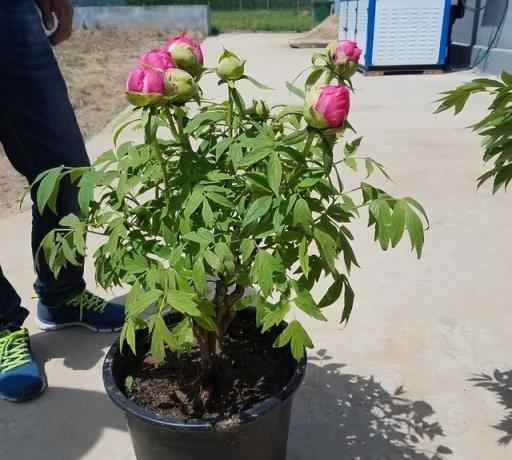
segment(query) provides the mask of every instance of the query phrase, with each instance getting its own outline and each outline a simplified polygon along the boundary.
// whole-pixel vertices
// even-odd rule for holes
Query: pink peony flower
[[[169,54],[159,49],[151,49],[143,54],[139,59],[138,63],[139,67],[148,67],[159,70],[164,71],[176,67]]]
[[[164,77],[163,73],[158,71],[147,68],[138,67],[131,72],[128,76],[126,84],[126,91],[144,94],[156,93],[159,94],[164,94]]]
[[[335,64],[340,63],[344,63],[347,59],[357,64],[363,51],[360,49],[355,41],[347,40],[343,40],[338,43],[332,54]]]
[[[173,50],[179,45],[185,45],[191,48],[195,55],[199,64],[199,65],[203,66],[204,62],[203,54],[199,43],[193,40],[186,36],[186,32],[185,31],[168,40],[168,41],[164,46],[162,50],[168,53],[172,56]]]
[[[350,106],[350,92],[347,86],[341,85],[323,85],[325,86],[315,88],[307,94],[304,110],[304,117],[306,121],[310,126],[321,129],[340,127],[347,118]]]

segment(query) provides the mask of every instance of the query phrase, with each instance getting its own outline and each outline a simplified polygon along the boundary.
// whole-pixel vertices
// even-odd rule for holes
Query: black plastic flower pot
[[[276,394],[248,409],[227,419],[214,422],[196,419],[179,419],[158,415],[139,406],[126,397],[121,390],[123,383],[124,370],[132,354],[125,349],[122,355],[117,341],[108,352],[103,367],[103,376],[106,392],[115,404],[125,413],[137,460],[286,460],[286,455],[289,426],[293,397],[304,377],[307,360],[305,356],[300,362],[293,362],[288,383]],[[240,312],[248,315],[253,312]]]

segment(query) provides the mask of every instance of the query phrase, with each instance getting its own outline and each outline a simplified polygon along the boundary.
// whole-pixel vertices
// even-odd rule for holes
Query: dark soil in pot
[[[274,334],[262,334],[255,328],[254,317],[245,317],[239,315],[224,338],[220,360],[222,371],[217,375],[212,397],[205,411],[193,403],[194,388],[201,371],[198,351],[194,350],[191,356],[180,357],[173,353],[169,352],[164,363],[156,364],[146,350],[142,349],[124,368],[121,382],[126,381],[125,395],[137,405],[158,415],[179,418],[190,418],[208,420],[224,419],[249,409],[259,402],[275,395],[283,389],[293,374],[295,365],[288,348],[273,348]]]

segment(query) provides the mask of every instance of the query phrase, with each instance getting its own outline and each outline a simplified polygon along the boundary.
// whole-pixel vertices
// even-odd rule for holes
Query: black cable
[[[467,6],[466,0],[461,0],[461,2],[465,10],[472,12],[478,12],[486,9],[494,0],[488,0],[486,4],[478,8],[474,7]]]
[[[507,13],[509,8],[510,0],[506,0],[505,8],[504,9],[503,14],[494,34],[491,39],[486,50],[482,56],[480,56],[480,49],[477,56],[471,68],[472,69],[477,66],[481,64],[488,56],[497,39],[500,32],[504,24]],[[489,2],[491,1],[493,0],[489,0]]]

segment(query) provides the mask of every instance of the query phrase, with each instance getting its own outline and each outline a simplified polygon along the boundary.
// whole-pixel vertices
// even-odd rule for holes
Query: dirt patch
[[[87,138],[102,129],[126,104],[124,97],[124,84],[127,73],[134,65],[136,58],[145,50],[152,47],[160,47],[173,31],[128,29],[107,28],[109,29],[81,29],[74,32],[71,38],[56,48],[55,52],[67,84],[71,101],[74,108],[83,134]],[[27,182],[11,167],[0,145],[0,216],[18,210],[20,199]],[[198,34],[191,34],[198,38],[203,38]]]
[[[290,46],[297,48],[322,48],[332,41],[337,40],[338,34],[338,15],[331,15],[315,27],[310,31],[290,41]]]
[[[67,83],[71,101],[76,112],[79,123],[83,133],[86,138],[105,126],[126,104],[124,96],[124,86],[127,74],[135,65],[137,57],[144,51],[150,48],[161,47],[173,31],[135,29],[109,28],[107,29],[83,29],[75,31],[71,38],[56,48],[56,53],[62,72]],[[202,39],[200,35],[191,33],[198,39]]]
[[[319,39],[336,40],[338,33],[338,15],[332,15],[328,17],[309,32],[304,35],[304,37],[315,39]]]
[[[194,350],[191,356],[178,357],[172,353],[168,354],[166,362],[156,366],[149,355],[140,354],[130,365],[130,370],[125,372],[125,378],[130,374],[129,381],[133,382],[130,389],[125,389],[127,397],[140,406],[160,415],[182,418],[201,418],[207,420],[223,419],[250,408],[259,402],[278,393],[290,379],[294,366],[288,347],[276,349],[272,345],[275,338],[270,334],[262,334],[255,329],[254,319],[242,318],[238,317],[225,338],[221,358],[222,371],[215,379],[213,396],[205,412],[197,408],[192,399],[197,390],[197,382],[200,371],[199,353]]]

